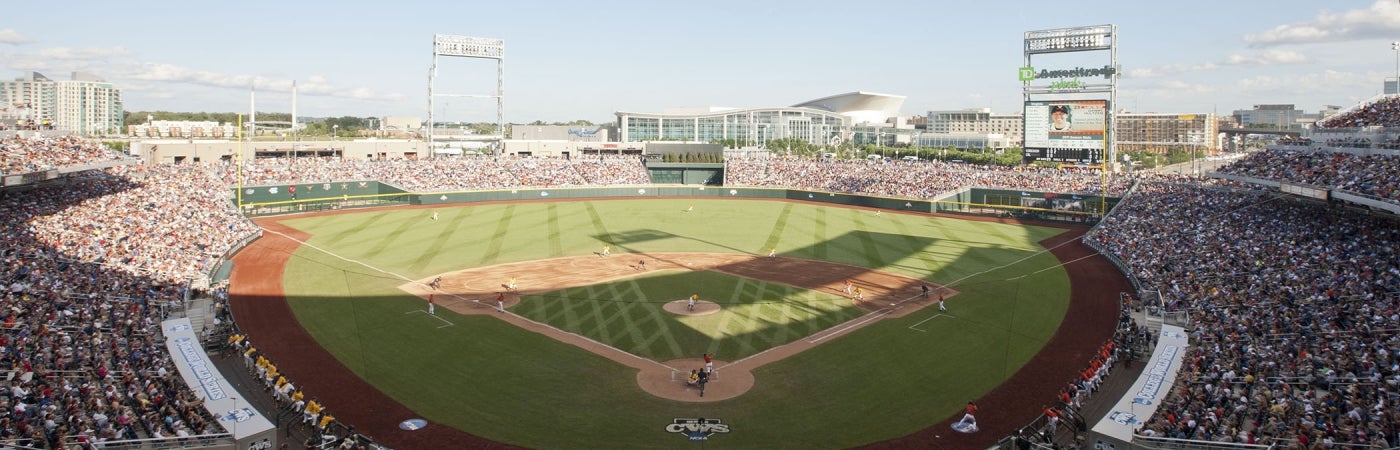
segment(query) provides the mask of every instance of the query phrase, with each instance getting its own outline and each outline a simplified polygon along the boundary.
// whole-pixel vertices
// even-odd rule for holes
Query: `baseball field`
[[[842,448],[876,444],[887,447],[983,448],[1034,417],[1112,333],[1115,296],[1122,277],[1103,275],[1101,286],[1084,287],[1071,271],[1098,272],[1073,238],[1084,230],[782,201],[679,199],[464,204],[434,208],[393,208],[261,219],[265,237],[238,255],[232,279],[235,318],[256,344],[342,421],[396,448],[459,448],[512,446],[536,448],[683,448],[697,445],[697,435],[722,448]],[[968,435],[947,428],[971,399],[979,399],[981,432]],[[712,353],[716,375],[703,395],[683,380]],[[402,420],[422,417],[431,423],[424,430],[406,431],[394,427]],[[692,294],[700,299],[694,309],[684,305]],[[946,312],[935,304],[945,296]]]

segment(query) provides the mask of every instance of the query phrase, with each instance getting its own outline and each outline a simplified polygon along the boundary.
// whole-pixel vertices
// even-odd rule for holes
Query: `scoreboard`
[[[1104,162],[1108,123],[1108,102],[1104,100],[1057,100],[1053,101],[1027,101],[1024,106],[1024,124],[1023,161],[1028,162],[1034,161],[1079,162],[1095,164]]]
[[[1082,162],[1096,164],[1102,162],[1104,158],[1104,151],[1100,149],[1051,148],[1025,148],[1023,151],[1023,160],[1027,162],[1034,161],[1077,162]]]

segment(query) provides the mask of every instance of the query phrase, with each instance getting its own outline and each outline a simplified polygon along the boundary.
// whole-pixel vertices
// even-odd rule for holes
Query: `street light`
[[[334,124],[332,127],[332,137],[333,141],[335,141],[337,137],[338,131],[338,124]]]

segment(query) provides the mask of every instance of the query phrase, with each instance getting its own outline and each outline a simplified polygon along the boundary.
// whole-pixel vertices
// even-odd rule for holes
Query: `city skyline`
[[[843,92],[862,91],[907,96],[901,116],[923,115],[930,110],[988,108],[997,113],[1020,112],[1022,97],[1018,76],[1023,31],[1104,24],[1118,25],[1121,74],[1117,109],[1133,112],[1229,112],[1259,104],[1292,104],[1309,113],[1331,104],[1344,107],[1379,94],[1384,79],[1396,76],[1400,53],[1389,44],[1400,39],[1400,2],[1389,0],[1329,2],[1325,8],[1300,0],[1265,2],[1177,2],[1168,8],[1092,0],[1056,5],[1028,2],[971,5],[897,1],[862,10],[855,3],[826,1],[758,4],[724,1],[688,5],[618,1],[589,4],[533,2],[498,5],[385,4],[353,1],[330,5],[302,5],[257,0],[218,10],[162,1],[95,10],[87,3],[60,12],[33,2],[9,5],[9,20],[0,23],[0,79],[15,79],[32,70],[60,80],[77,71],[91,73],[118,85],[127,111],[247,112],[250,87],[255,85],[259,112],[291,112],[291,83],[298,84],[298,116],[427,116],[427,88],[433,34],[455,34],[505,40],[505,105],[507,122],[613,121],[613,112],[661,112],[667,108],[709,106],[742,108],[784,106]],[[439,57],[438,93],[489,94],[495,90],[495,61]],[[443,121],[495,122],[495,100],[438,97],[434,114]],[[1108,62],[1107,52],[1033,59],[1038,65],[1097,67]]]

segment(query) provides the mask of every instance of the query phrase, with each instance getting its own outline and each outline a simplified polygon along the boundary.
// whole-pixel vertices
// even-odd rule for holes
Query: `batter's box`
[[[957,317],[947,314],[938,313],[932,316],[909,327],[912,330],[923,332],[928,332],[928,330],[917,328],[921,325],[932,320],[942,317],[953,319]]]

